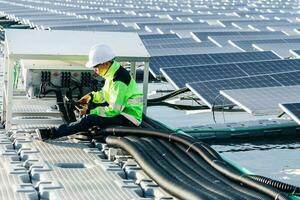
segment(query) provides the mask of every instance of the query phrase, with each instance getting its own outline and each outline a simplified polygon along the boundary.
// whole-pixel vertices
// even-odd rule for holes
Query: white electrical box
[[[95,74],[94,74],[93,70],[85,67],[85,63],[80,61],[67,61],[45,60],[26,60],[22,59],[20,62],[20,72],[25,89],[28,97],[33,98],[40,96],[47,96],[49,97],[54,95],[50,90],[60,90],[64,92],[68,91],[72,91],[72,95],[78,95],[81,93],[85,94],[95,89],[100,89],[103,79]],[[51,93],[47,93],[48,90]]]

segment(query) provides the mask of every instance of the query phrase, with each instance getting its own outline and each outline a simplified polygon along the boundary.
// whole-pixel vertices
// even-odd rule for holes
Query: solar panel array
[[[208,81],[204,82],[186,83],[187,87],[193,91],[198,97],[210,107],[217,106],[215,107],[224,106],[230,106],[234,105],[232,102],[226,99],[219,97],[220,96],[219,92],[222,90],[252,88],[272,87],[279,86],[285,86],[300,85],[300,71],[293,72],[288,72],[268,75],[264,75],[245,77],[227,79]]]
[[[276,55],[269,51],[264,52],[246,52],[228,53],[206,54],[184,55],[162,56],[154,56],[150,58],[150,70],[155,77],[157,77],[161,74],[159,70],[174,67],[178,67],[178,66],[182,67],[198,65],[198,66],[203,65],[222,63],[232,63],[249,61],[260,60],[268,60],[281,59]]]
[[[279,104],[280,108],[286,113],[295,121],[300,125],[300,103],[288,103],[286,104]]]
[[[223,90],[219,93],[235,104],[247,111],[248,113],[256,115],[275,114],[279,114],[282,112],[278,106],[279,103],[287,103],[296,102],[300,101],[300,86],[274,87],[254,88],[227,90]]]
[[[270,36],[285,36],[287,35],[280,31],[270,32],[272,31],[229,31],[227,32],[194,32],[193,34],[200,40],[208,40],[208,37],[225,37],[230,38],[243,37],[248,38],[246,37],[257,36],[265,35]]]
[[[202,81],[216,80],[230,78],[238,77],[242,77],[266,74],[300,70],[300,60],[297,59],[293,60],[282,60],[251,62],[246,62],[225,64],[203,65],[182,67],[184,66],[168,68],[162,68],[161,70],[163,74],[167,79],[171,81],[176,88],[180,88],[184,87],[186,83]],[[263,59],[261,56],[256,59],[254,55],[252,55],[253,60]],[[243,57],[238,57],[242,60]]]
[[[279,35],[281,34],[275,35],[270,35],[258,32],[256,32],[260,34],[252,35],[241,35],[243,36],[238,35],[233,37],[234,36],[208,36],[208,39],[212,42],[219,46],[225,47],[228,46],[233,46],[233,45],[244,50],[251,51],[249,50],[253,51],[253,45],[258,44],[279,44],[277,43],[281,44],[283,43],[279,40],[290,39],[299,39],[300,37],[298,36],[287,36],[287,35],[280,32],[278,32],[283,34]],[[248,44],[240,43],[243,41],[249,41],[251,45]],[[279,41],[273,41],[277,39]],[[249,45],[247,47],[246,44],[247,44]]]
[[[300,23],[298,19],[297,10],[298,2],[294,0],[287,3],[277,0],[271,4],[267,1],[255,2],[247,0],[218,2],[201,0],[199,1],[176,1],[172,2],[166,1],[139,1],[135,0],[131,1],[118,0],[114,1],[71,1],[59,0],[51,1],[29,0],[2,0],[0,3],[0,14],[5,15],[8,19],[17,21],[32,28],[40,29],[63,30],[80,30],[138,32],[149,51],[152,56],[210,53],[233,52],[238,52],[247,47],[247,50],[253,50],[251,42],[246,45],[237,41],[250,37],[253,41],[255,36],[260,35],[264,37],[265,41],[277,36],[283,35],[287,37],[299,34]],[[207,39],[208,37],[219,38],[219,36],[226,36],[222,42],[228,45],[228,40],[232,40],[235,45],[229,45],[225,47],[221,47]],[[175,38],[165,46],[165,39]],[[155,42],[150,40],[155,38],[162,39]],[[284,56],[289,55],[287,52]],[[187,38],[191,40],[184,40]]]

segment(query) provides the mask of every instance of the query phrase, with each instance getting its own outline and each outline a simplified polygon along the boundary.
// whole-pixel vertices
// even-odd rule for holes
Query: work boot
[[[52,138],[52,132],[50,128],[46,128],[42,129],[36,129],[36,131],[38,139],[44,141]]]

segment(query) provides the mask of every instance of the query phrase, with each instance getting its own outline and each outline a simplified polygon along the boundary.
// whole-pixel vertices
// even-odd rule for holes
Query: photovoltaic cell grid
[[[288,103],[286,104],[279,104],[279,107],[286,113],[295,121],[300,125],[300,103]]]
[[[200,51],[201,52],[206,52],[206,54],[217,53],[227,53],[242,52],[234,47],[232,47],[228,46],[230,47],[219,48],[213,47],[198,47],[180,48],[170,48],[160,49],[156,49],[153,51],[152,49],[148,49],[149,54],[153,57],[155,56],[159,56],[166,55],[164,56],[170,55],[168,56],[175,55],[198,55]]]
[[[250,76],[252,75],[267,74],[273,73],[286,72],[291,71],[300,70],[300,59],[291,59],[289,60],[283,60],[271,61],[267,61],[251,63],[241,63],[237,64],[238,67],[244,71]]]
[[[278,106],[279,103],[290,103],[300,101],[300,85],[296,86],[286,86],[274,87],[242,89],[224,90],[220,91],[220,94],[249,113],[254,115],[273,114],[279,114],[281,111]]]
[[[245,77],[241,78],[237,78],[222,80],[210,81],[206,82],[192,83],[188,83],[187,86],[190,90],[194,92],[198,97],[210,107],[216,106],[229,105],[235,105],[230,101],[226,99],[220,97],[223,97],[219,95],[219,91],[222,90],[235,89],[248,88],[269,87],[276,86],[280,86],[281,84],[268,75],[264,75],[266,76]]]
[[[264,52],[249,52],[227,53],[206,54],[184,55],[162,56],[154,56],[150,58],[150,71],[155,77],[159,77],[161,74],[159,70],[161,68],[167,68],[180,66],[187,67],[185,66],[201,65],[205,65],[221,63],[228,63],[241,62],[259,60],[272,60],[281,59],[271,51],[266,51]]]
[[[214,80],[238,77],[244,77],[248,76],[245,72],[240,69],[234,64],[217,64],[217,65],[195,66],[183,67],[169,68],[165,68],[161,69],[161,71],[165,78],[170,82],[178,89],[184,87],[186,83]]]
[[[151,34],[147,35],[139,35],[139,37],[143,40],[159,39],[171,38],[175,39],[179,39],[178,35],[174,34]]]
[[[254,61],[273,60],[280,59],[277,55],[270,51],[264,51],[262,52],[242,52],[232,53],[228,53],[222,54],[224,53],[216,54],[209,54],[210,57],[217,63],[234,63],[239,62]]]
[[[254,49],[252,45],[255,44],[273,44],[277,43],[281,44],[288,43],[300,43],[300,39],[272,39],[266,40],[268,39],[258,40],[236,40],[235,42],[234,38],[231,42],[233,44],[236,46],[237,46],[246,51],[253,51],[253,49]]]
[[[282,32],[278,31],[273,32],[269,31],[226,31],[222,32],[193,32],[193,33],[198,39],[203,40],[208,40],[208,36],[232,36],[233,39],[234,37],[235,36],[247,36],[264,35],[286,35]]]
[[[207,42],[194,42],[180,43],[166,44],[160,45],[162,49],[163,48],[185,48],[202,47],[218,47],[215,44],[209,41]]]
[[[197,64],[201,65],[208,64],[215,64],[215,63],[209,55],[205,54],[199,54],[195,55],[182,55],[166,56],[162,56],[150,57],[150,70],[152,74],[156,77],[157,77],[161,74],[160,73],[159,69],[162,68],[168,67],[183,66],[189,66],[192,64]]]
[[[298,49],[300,45],[298,44],[300,43],[275,43],[271,44],[253,44],[253,46],[254,48],[259,50],[259,51],[263,50],[264,51],[272,50],[275,53],[282,58],[289,58],[293,57],[298,58],[300,57],[295,53],[293,53],[291,49]]]
[[[200,66],[175,67],[171,68],[166,68],[160,69],[165,78],[173,84],[176,88],[180,88],[184,87],[186,83],[207,81],[211,80],[215,80],[226,79],[238,77],[243,77],[259,75],[276,73],[300,70],[300,59],[293,60],[285,60],[267,61],[251,62],[241,63],[223,64],[219,64]]]
[[[300,71],[294,71],[296,72],[280,73],[276,74],[255,76],[227,79],[211,81],[190,83],[186,84],[188,88],[192,91],[204,102],[210,107],[217,106],[215,107],[234,105],[231,101],[223,98],[216,98],[220,95],[218,91],[225,90],[237,89],[250,88],[259,88],[268,87],[283,86],[300,85]]]
[[[183,39],[179,38],[159,38],[157,39],[144,39],[142,40],[144,44],[146,47],[150,47],[154,45],[167,44],[179,44],[179,43],[181,44],[193,42],[197,43],[196,42],[194,39],[190,38],[181,38]]]

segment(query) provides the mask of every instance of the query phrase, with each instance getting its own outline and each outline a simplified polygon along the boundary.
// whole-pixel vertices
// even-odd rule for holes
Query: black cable
[[[208,109],[208,106],[204,105],[195,106],[189,105],[177,104],[173,104],[166,102],[154,102],[148,101],[147,104],[147,106],[165,106],[173,108],[179,110],[201,110]]]
[[[171,150],[167,150],[164,146],[159,143],[159,140],[150,138],[141,138],[140,141],[146,149],[153,148],[153,151],[161,152],[163,154],[163,158],[168,162],[169,167],[166,168],[170,173],[181,174],[183,180],[185,180],[184,182],[194,183],[199,189],[208,191],[208,192],[212,197],[211,199],[215,198],[218,199],[232,199],[232,198],[240,200],[246,199],[243,197],[235,194],[233,190],[226,190],[223,186],[221,189],[220,185],[215,184],[213,181],[208,181],[206,178],[206,173],[201,176],[197,173],[184,164],[185,160],[184,158],[180,159],[176,158],[173,153],[173,147]],[[192,166],[196,169],[199,167],[196,165]],[[212,169],[210,167],[207,171]],[[154,158],[158,157],[153,155]]]
[[[45,84],[43,83],[41,83],[39,89],[38,99],[39,98],[41,98],[41,94],[44,94],[45,97],[45,89],[46,91]]]
[[[215,98],[212,105],[212,114],[214,123],[216,124],[215,113],[215,105],[216,101],[220,96],[220,94],[218,94]]]
[[[189,89],[185,87],[183,88],[182,88],[178,90],[172,92],[166,95],[156,98],[152,99],[148,99],[149,104],[150,103],[154,102],[158,102],[163,101],[176,96],[183,93],[188,92],[189,90]]]
[[[250,188],[245,187],[244,188],[242,184],[232,182],[231,180],[224,176],[222,174],[215,170],[212,170],[211,167],[207,162],[200,158],[199,158],[198,154],[194,151],[189,151],[188,155],[187,153],[186,155],[186,147],[181,144],[177,143],[175,145],[177,146],[182,153],[181,157],[188,157],[200,167],[207,169],[211,169],[211,170],[207,170],[207,177],[211,176],[209,175],[216,177],[226,184],[230,185],[232,187],[238,191],[242,193],[247,194],[245,196],[249,195],[250,197],[248,198],[253,199],[259,199],[264,200],[268,199],[268,196],[264,194],[258,192],[254,190],[248,189]],[[197,172],[200,172],[200,170],[197,170]],[[174,145],[172,144],[168,143],[170,144],[168,145]]]
[[[58,86],[54,84],[50,81],[48,81],[49,86],[51,86],[55,88],[60,89],[64,88],[65,87],[59,86]]]
[[[290,194],[300,196],[300,188],[296,186],[289,184],[285,183],[265,177],[257,175],[249,175],[250,179],[251,177],[252,179],[271,186],[277,189],[285,192]]]
[[[102,136],[107,135],[124,136],[131,135],[136,136],[151,137],[164,138],[177,143],[180,143],[186,146],[187,148],[186,152],[193,150],[215,169],[228,178],[235,182],[240,183],[246,186],[266,194],[275,199],[281,200],[285,200],[290,199],[286,194],[270,186],[252,179],[246,174],[244,174],[232,167],[228,163],[218,156],[216,156],[217,152],[216,152],[208,146],[206,146],[202,141],[196,140],[184,135],[176,133],[172,134],[150,130],[138,128],[108,128],[98,131]],[[208,152],[208,147],[210,149]],[[106,141],[109,143],[109,140]]]
[[[197,200],[205,200],[210,199],[197,190],[192,189],[184,184],[179,184],[177,179],[172,176],[164,170],[162,170],[160,166],[150,157],[148,153],[141,148],[138,148],[135,143],[125,138],[109,136],[105,139],[107,144],[120,147],[126,150],[129,154],[133,156],[138,163],[152,179],[172,195],[180,199]]]

